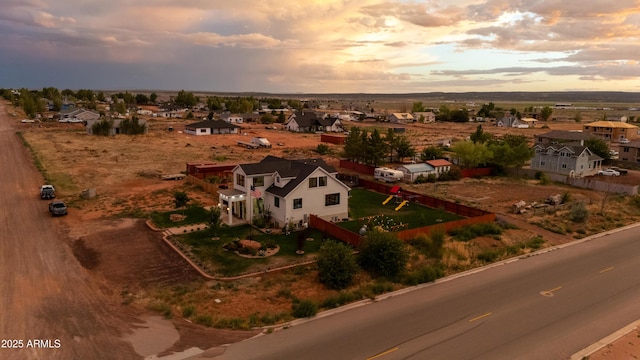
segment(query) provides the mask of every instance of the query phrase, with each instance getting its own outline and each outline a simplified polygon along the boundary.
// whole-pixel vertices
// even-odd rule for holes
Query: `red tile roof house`
[[[436,175],[436,177],[438,177],[443,173],[450,171],[451,167],[453,164],[450,162],[446,160],[442,159],[437,159],[433,160],[429,160],[425,162],[430,165],[434,168],[434,172]]]

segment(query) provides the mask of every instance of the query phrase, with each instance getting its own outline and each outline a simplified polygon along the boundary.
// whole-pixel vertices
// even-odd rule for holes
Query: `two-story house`
[[[538,144],[534,146],[535,153],[530,166],[531,169],[547,172],[557,173],[574,177],[595,175],[601,168],[603,159],[595,154],[587,147],[574,145],[546,145]]]
[[[605,121],[597,121],[583,125],[583,131],[593,136],[598,137],[606,141],[618,141],[623,139],[627,139],[631,140],[635,138],[637,133],[638,127],[634,125],[625,122]]]
[[[634,140],[629,143],[625,144],[621,144],[619,148],[619,160],[624,161],[636,163],[640,163],[640,140]]]
[[[310,213],[328,220],[335,220],[348,217],[348,199],[350,188],[336,178],[337,170],[320,159],[312,159],[290,160],[268,155],[260,162],[237,165],[233,170],[233,189],[220,189],[219,194],[219,204],[228,216],[228,222],[232,223],[233,216],[250,221],[254,216],[262,214],[266,211],[270,212],[274,226],[279,227],[289,224],[296,226],[304,226],[308,221]]]

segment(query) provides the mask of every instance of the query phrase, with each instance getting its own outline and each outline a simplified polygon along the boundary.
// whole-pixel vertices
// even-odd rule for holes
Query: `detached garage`
[[[428,164],[424,163],[420,163],[418,164],[409,164],[398,167],[397,170],[403,171],[403,181],[406,182],[412,183],[421,175],[426,177],[430,174],[435,174],[435,168]]]

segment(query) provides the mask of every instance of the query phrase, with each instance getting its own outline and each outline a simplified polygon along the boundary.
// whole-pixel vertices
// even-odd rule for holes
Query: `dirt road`
[[[58,236],[58,226],[67,219],[50,217],[47,210],[47,201],[38,199],[38,188],[43,181],[11,125],[16,120],[7,116],[4,104],[0,103],[0,191],[2,202],[0,206],[0,302],[0,359],[135,359],[141,357],[134,352],[132,345],[120,338],[130,329],[127,324],[131,319],[115,301],[106,294],[102,286],[76,260],[71,250]]]

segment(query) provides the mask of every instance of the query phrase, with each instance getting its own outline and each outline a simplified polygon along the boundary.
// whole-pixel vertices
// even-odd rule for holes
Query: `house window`
[[[200,133],[206,133],[206,130],[208,129],[201,128],[199,129],[198,129]]]
[[[264,186],[264,176],[253,177],[253,185],[256,187],[260,187]]]
[[[325,195],[325,206],[337,205],[340,204],[340,193],[335,193],[333,194],[329,194]]]
[[[545,164],[545,161],[541,161],[540,164],[542,166],[546,165]]]
[[[561,168],[562,167],[564,169],[568,168],[567,167],[567,164],[562,164]]]
[[[236,184],[240,186],[244,186],[245,184],[245,176],[241,174],[237,174],[236,177]]]
[[[322,187],[327,186],[327,177],[325,176],[320,176],[322,177],[318,177],[318,185]]]
[[[302,198],[298,198],[293,200],[293,208],[296,209],[301,209],[302,207]]]
[[[629,148],[627,147],[623,147],[623,152],[629,153],[627,152],[629,152]]]
[[[309,178],[309,188],[314,188],[318,186],[317,180],[319,179],[314,177],[313,178]]]
[[[274,197],[274,206],[278,208],[280,207],[280,198],[278,197]]]

